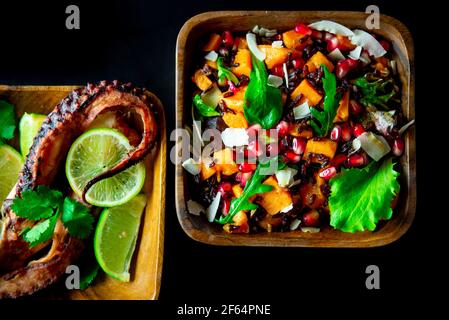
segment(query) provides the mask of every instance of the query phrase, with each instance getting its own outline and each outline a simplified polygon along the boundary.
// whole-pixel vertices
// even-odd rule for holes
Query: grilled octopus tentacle
[[[95,182],[91,182],[85,191],[96,182],[116,174],[141,161],[150,151],[156,142],[158,129],[153,109],[153,104],[144,93],[143,89],[136,88],[128,84],[121,84],[116,81],[111,83],[104,81],[97,85],[89,84],[85,87],[75,90],[59,103],[46,119],[33,142],[18,181],[2,208],[3,218],[3,226],[0,236],[0,274],[7,271],[0,279],[0,298],[7,297],[16,297],[34,292],[56,281],[65,271],[66,267],[78,257],[83,246],[82,241],[69,236],[62,223],[58,222],[52,239],[46,243],[30,248],[20,236],[21,231],[37,223],[16,216],[10,206],[13,199],[21,196],[22,192],[33,189],[39,185],[53,186],[56,176],[62,164],[73,141],[81,134],[86,131],[98,116],[107,112],[134,112],[142,122],[142,138],[139,144],[115,168],[95,178]],[[34,257],[51,245],[51,249],[45,255],[37,260],[31,261]]]

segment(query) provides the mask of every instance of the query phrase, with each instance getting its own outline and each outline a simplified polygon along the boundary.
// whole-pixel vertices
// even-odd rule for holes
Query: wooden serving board
[[[159,99],[151,93],[146,92],[156,104],[160,137],[158,144],[146,159],[147,173],[144,191],[149,199],[142,219],[139,237],[131,266],[131,281],[127,283],[121,282],[102,274],[97,278],[92,286],[83,291],[78,290],[68,291],[64,289],[49,290],[42,295],[38,294],[39,298],[49,299],[106,300],[154,300],[158,298],[161,280],[163,256],[163,248],[165,213],[166,148],[166,133],[164,109]],[[80,86],[8,86],[0,85],[0,98],[8,101],[14,105],[18,119],[22,116],[24,112],[47,114],[71,91]],[[11,143],[17,148],[18,144],[17,139]]]

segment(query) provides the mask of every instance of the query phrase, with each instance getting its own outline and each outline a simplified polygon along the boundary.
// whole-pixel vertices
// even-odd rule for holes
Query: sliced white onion
[[[285,168],[281,170],[279,170],[275,173],[279,186],[284,187],[286,187],[292,184],[293,183],[293,179],[296,174],[298,171],[295,169],[288,167]]]
[[[355,45],[361,46],[369,52],[369,54],[377,58],[383,56],[386,52],[386,51],[378,41],[369,33],[365,31],[356,29],[358,30],[354,30],[354,35],[350,38],[351,42]]]
[[[265,52],[262,51],[258,48],[255,34],[251,33],[247,33],[246,36],[247,43],[250,50],[258,60],[263,61],[265,60],[266,56]]]
[[[297,229],[300,225],[301,224],[301,220],[297,219],[295,219],[291,222],[290,226],[290,230],[293,231]]]
[[[275,48],[283,48],[283,41],[281,40],[277,40],[279,41],[273,41],[272,43],[272,47]]]
[[[249,137],[247,132],[245,128],[227,128],[221,133],[221,137],[223,142],[226,147],[234,147],[248,145],[249,141]]]
[[[399,129],[399,135],[402,135],[408,128],[414,124],[415,120],[414,119],[412,120]]]
[[[189,158],[182,163],[182,167],[188,172],[193,175],[198,175],[200,172],[200,164],[193,159],[194,158]]]
[[[293,208],[293,203],[291,203],[291,204],[281,210],[280,209],[280,213],[286,213],[292,210]]]
[[[199,216],[201,213],[206,211],[202,205],[197,202],[192,200],[188,200],[187,203],[187,208],[190,214],[197,216]]]
[[[295,120],[297,120],[309,117],[311,113],[310,108],[307,101],[305,101],[305,102],[298,106],[294,108],[293,107],[293,112]]]
[[[377,135],[371,132],[365,132],[357,138],[360,142],[362,148],[370,157],[376,161],[378,161],[384,156],[389,153],[391,149],[388,143],[383,136]]]
[[[301,231],[304,232],[312,233],[316,233],[320,232],[320,228],[310,227],[301,227]]]
[[[338,48],[335,48],[332,52],[328,54],[328,57],[335,62],[341,60],[345,59],[344,55],[341,52]]]
[[[308,25],[310,28],[321,31],[326,31],[334,34],[346,36],[351,36],[355,33],[348,28],[342,25],[332,21],[326,20],[322,20]]]
[[[279,87],[283,84],[283,78],[280,77],[275,75],[269,75],[268,77],[267,84],[274,87],[278,88]]]
[[[283,63],[283,71],[286,84],[286,88],[288,89],[289,87],[288,74],[287,67],[286,63]]]
[[[210,61],[215,62],[218,58],[218,53],[214,51],[210,51],[205,57],[205,59]]]
[[[221,192],[217,192],[217,193],[214,199],[206,211],[206,215],[209,222],[213,222],[215,218],[220,204],[221,198]]]
[[[211,88],[201,96],[201,98],[207,105],[215,108],[219,103],[222,98],[222,93],[221,91],[215,83],[212,88]]]
[[[356,48],[351,51],[350,52],[348,56],[354,60],[359,60],[362,50],[362,47],[361,46],[357,46]]]

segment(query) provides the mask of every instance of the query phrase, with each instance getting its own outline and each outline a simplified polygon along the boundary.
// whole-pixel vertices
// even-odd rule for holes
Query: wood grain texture
[[[162,104],[156,96],[149,91],[145,92],[154,103],[157,111],[160,138],[157,145],[145,160],[147,171],[146,179],[143,191],[148,197],[147,205],[141,223],[139,237],[131,266],[131,279],[130,283],[124,283],[101,274],[91,287],[83,291],[76,290],[72,291],[62,290],[50,290],[39,296],[40,299],[73,299],[80,300],[84,299],[97,300],[153,300],[158,298],[161,281],[163,257],[165,210],[166,162],[166,137],[165,116]],[[5,99],[15,105],[18,118],[22,116],[24,112],[47,114],[71,91],[79,86],[0,86],[0,99]],[[11,143],[17,147],[18,143],[17,139]]]
[[[312,247],[374,247],[386,245],[400,238],[409,228],[414,218],[416,209],[416,177],[415,128],[414,126],[405,134],[405,151],[400,160],[401,166],[400,182],[401,186],[400,199],[391,220],[380,224],[375,232],[361,232],[353,234],[340,232],[328,226],[323,228],[320,233],[311,234],[298,231],[279,233],[263,233],[246,235],[225,233],[220,226],[208,223],[204,217],[197,217],[189,214],[186,208],[186,201],[190,199],[186,174],[179,163],[176,167],[175,183],[176,187],[176,203],[178,219],[185,232],[193,239],[200,242],[216,245],[263,246]],[[187,121],[191,121],[190,112],[192,91],[189,80],[194,67],[190,62],[198,47],[198,40],[208,34],[228,30],[236,32],[246,32],[256,25],[263,26],[270,29],[287,30],[292,29],[297,22],[311,23],[323,19],[335,21],[351,28],[366,29],[365,24],[366,14],[361,12],[315,11],[282,12],[274,11],[240,11],[236,12],[210,12],[197,15],[186,22],[179,33],[177,41],[176,64],[176,127],[183,128]],[[409,119],[415,119],[414,90],[414,57],[413,40],[409,31],[400,21],[385,15],[380,16],[381,29],[373,31],[391,41],[402,84],[402,106],[405,116]]]

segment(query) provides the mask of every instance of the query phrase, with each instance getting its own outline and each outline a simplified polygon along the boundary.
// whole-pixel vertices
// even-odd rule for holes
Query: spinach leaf
[[[226,78],[231,81],[236,85],[240,82],[239,81],[237,77],[233,74],[231,70],[224,66],[223,61],[223,57],[221,57],[217,59],[218,76],[220,81],[223,81],[225,77]]]

